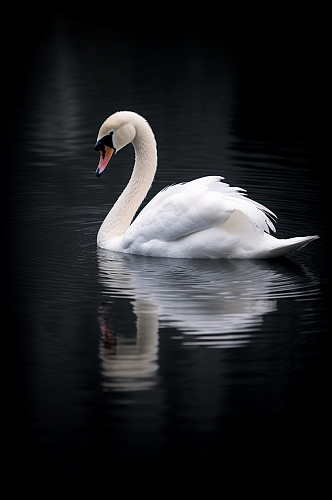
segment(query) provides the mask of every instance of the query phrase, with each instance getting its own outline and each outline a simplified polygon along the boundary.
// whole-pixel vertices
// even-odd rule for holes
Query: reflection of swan
[[[314,293],[316,283],[308,273],[295,272],[288,266],[283,267],[280,263],[246,261],[230,261],[155,259],[144,258],[98,249],[98,257],[100,280],[103,285],[108,301],[120,297],[126,297],[133,300],[134,312],[137,317],[137,338],[131,347],[134,351],[122,351],[121,345],[125,343],[125,339],[119,339],[119,344],[114,351],[114,342],[111,342],[107,364],[105,360],[105,349],[101,352],[104,374],[118,388],[122,385],[132,390],[135,386],[140,387],[142,375],[152,377],[156,372],[158,367],[157,362],[158,328],[173,327],[181,333],[183,345],[202,345],[215,348],[240,347],[249,342],[253,331],[258,330],[265,314],[277,310],[277,298],[300,297]],[[140,348],[140,343],[145,345],[144,355]],[[136,382],[131,378],[137,373]]]
[[[155,138],[149,125],[142,117],[132,112],[117,112],[108,118],[100,128],[95,149],[100,152],[100,162],[96,172],[98,177],[104,171],[113,154],[131,142],[135,150],[135,164],[131,178],[127,186],[107,216],[99,230],[97,240],[100,247],[124,253],[162,257],[216,259],[221,258],[268,258],[282,255],[302,247],[319,236],[298,237],[278,240],[269,234],[270,229],[275,230],[271,218],[275,214],[262,205],[245,197],[239,188],[231,188],[228,184],[220,182],[223,177],[211,176],[197,179],[188,183],[172,186],[160,192],[143,210],[131,225],[131,221],[153,182],[157,164],[157,152]]]

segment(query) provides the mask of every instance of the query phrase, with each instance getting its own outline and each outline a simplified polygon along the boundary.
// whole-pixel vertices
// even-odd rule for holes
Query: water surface
[[[156,37],[154,45],[144,38],[129,40],[117,45],[116,36],[103,37],[104,51],[112,48],[112,64],[100,63],[100,42],[94,29],[76,25],[74,32],[66,23],[56,22],[41,40],[32,39],[27,46],[22,83],[12,120],[19,114],[25,131],[20,134],[20,154],[10,156],[11,175],[7,183],[7,221],[10,249],[7,265],[11,349],[10,386],[16,405],[14,439],[20,443],[20,454],[35,470],[57,474],[84,474],[88,472],[156,470],[168,471],[176,467],[206,472],[217,469],[226,458],[274,458],[277,453],[307,460],[319,452],[325,424],[329,287],[330,261],[328,255],[323,170],[313,148],[312,131],[305,109],[299,114],[301,94],[294,100],[293,90],[302,74],[293,72],[289,89],[280,75],[273,81],[255,63],[249,71],[245,57],[241,58],[231,37],[228,41],[192,38],[169,41]],[[120,152],[100,180],[93,176],[98,160],[93,148],[100,124],[109,114],[120,109],[129,109],[145,115],[153,128],[158,144],[159,168],[147,200],[165,186],[209,174],[225,176],[227,182],[247,189],[250,197],[266,205],[279,216],[278,237],[320,234],[321,238],[290,258],[267,261],[214,261],[157,259],[117,254],[96,248],[97,228],[129,179],[134,158],[131,146]]]

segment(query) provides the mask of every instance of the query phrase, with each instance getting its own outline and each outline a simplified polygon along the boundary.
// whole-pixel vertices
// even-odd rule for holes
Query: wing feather
[[[219,176],[209,176],[193,180],[188,183],[173,185],[163,190],[155,196],[141,212],[128,229],[124,236],[123,243],[126,249],[139,238],[142,242],[152,240],[173,241],[181,237],[215,226],[222,226],[237,209],[245,215],[255,231],[262,234],[271,230],[275,230],[271,217],[277,217],[271,211],[262,205],[246,197],[243,189],[236,187],[231,187],[220,180],[224,179]]]

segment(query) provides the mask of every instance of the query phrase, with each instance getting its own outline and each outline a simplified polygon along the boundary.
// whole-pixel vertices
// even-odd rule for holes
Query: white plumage
[[[96,175],[100,175],[115,152],[132,141],[135,151],[135,163],[132,176],[126,188],[104,221],[99,231],[97,240],[100,247],[120,252],[157,257],[188,258],[266,258],[278,256],[300,248],[319,236],[313,236],[284,239],[277,239],[269,234],[270,230],[275,231],[273,220],[275,214],[262,205],[246,197],[243,190],[220,181],[224,178],[217,176],[208,176],[186,183],[170,186],[159,193],[153,198],[132,223],[132,219],[151,186],[155,174],[157,163],[156,143],[151,128],[141,116],[131,112],[118,112],[108,118],[101,127],[98,137],[97,149],[101,149],[101,159]]]

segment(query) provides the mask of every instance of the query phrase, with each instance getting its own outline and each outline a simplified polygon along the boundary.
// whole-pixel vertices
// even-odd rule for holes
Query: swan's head
[[[136,128],[133,122],[135,122],[138,118],[143,119],[135,113],[123,111],[115,113],[108,118],[102,125],[99,131],[95,148],[96,151],[100,151],[100,159],[96,174],[99,177],[106,168],[114,154],[128,144],[134,141],[136,134]]]

